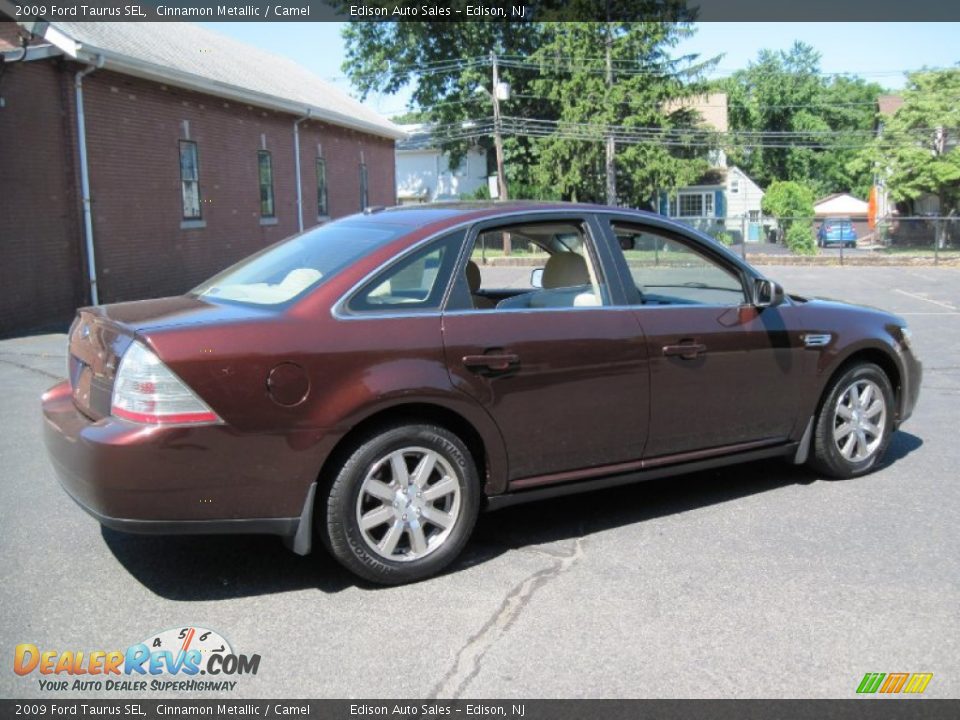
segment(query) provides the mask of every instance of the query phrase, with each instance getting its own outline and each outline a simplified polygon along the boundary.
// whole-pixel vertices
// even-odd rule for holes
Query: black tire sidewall
[[[892,435],[896,412],[894,391],[887,375],[880,367],[871,363],[859,363],[851,367],[837,378],[830,386],[819,410],[815,429],[813,466],[831,477],[842,479],[856,477],[869,473],[880,465]],[[842,393],[854,382],[863,379],[871,380],[881,389],[886,407],[887,418],[880,445],[870,457],[858,463],[851,462],[842,456],[833,439],[834,409]]]
[[[325,544],[338,561],[357,575],[378,584],[398,584],[418,580],[438,573],[458,556],[473,530],[480,506],[480,488],[475,463],[468,449],[457,436],[441,427],[425,424],[404,424],[381,429],[360,441],[335,478],[328,493],[321,530]],[[454,527],[442,546],[421,559],[407,562],[390,561],[371,550],[364,539],[356,518],[356,505],[363,481],[371,465],[393,451],[410,446],[421,446],[438,452],[454,469],[460,488],[460,514]]]

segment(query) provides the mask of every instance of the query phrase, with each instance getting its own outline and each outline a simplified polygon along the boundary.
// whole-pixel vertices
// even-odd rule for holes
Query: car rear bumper
[[[52,387],[42,398],[45,446],[62,486],[72,499],[103,525],[124,532],[165,534],[262,533],[295,536],[320,465],[316,447],[292,449],[290,438],[282,435],[244,435],[222,425],[198,426],[143,426],[110,417],[95,421],[79,412],[73,402],[69,382]]]
[[[821,246],[838,245],[855,245],[857,241],[856,238],[846,238],[842,239],[838,238],[820,238],[819,242]]]

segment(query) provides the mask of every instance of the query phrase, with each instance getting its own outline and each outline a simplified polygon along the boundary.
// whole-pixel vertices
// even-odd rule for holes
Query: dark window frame
[[[276,214],[272,160],[272,154],[269,150],[261,149],[257,151],[258,184],[259,192],[260,218],[275,218]],[[268,172],[267,182],[265,184],[263,172],[264,170],[263,160],[265,157],[267,161],[266,168]],[[268,202],[269,206],[269,212],[264,212],[265,206]],[[268,189],[268,195],[266,199],[264,197],[264,190]]]
[[[366,162],[361,162],[359,166],[360,180],[360,210],[361,212],[365,210],[369,207],[369,201],[368,168]]]
[[[329,204],[326,165],[325,158],[318,156],[316,160],[317,186],[317,207],[318,217],[329,217]]]
[[[203,220],[202,201],[199,178],[200,173],[199,166],[199,153],[197,141],[183,139],[178,140],[178,153],[181,187],[181,210],[182,220],[187,221]],[[187,183],[193,183],[195,188],[197,210],[196,215],[188,215],[184,195]],[[194,169],[196,177],[191,180],[184,177],[184,165],[183,160],[185,147],[192,148]]]

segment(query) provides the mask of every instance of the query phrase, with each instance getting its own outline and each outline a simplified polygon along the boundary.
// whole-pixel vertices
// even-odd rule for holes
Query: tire
[[[468,449],[456,435],[441,427],[423,424],[404,424],[383,428],[359,441],[331,485],[326,498],[325,512],[318,513],[321,537],[333,556],[350,571],[365,579],[378,584],[393,585],[416,581],[438,573],[458,556],[473,530],[480,505],[480,486],[474,461]]]
[[[817,471],[829,477],[843,479],[864,475],[877,467],[884,454],[892,434],[895,415],[895,395],[889,379],[880,366],[870,363],[859,363],[850,367],[832,382],[826,392],[817,417],[813,441],[814,446],[810,464]]]

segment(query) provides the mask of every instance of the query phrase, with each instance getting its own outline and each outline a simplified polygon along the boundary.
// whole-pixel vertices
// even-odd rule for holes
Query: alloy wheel
[[[423,447],[406,447],[389,453],[372,464],[361,486],[356,505],[357,521],[364,541],[373,552],[387,560],[405,562],[418,560],[434,552],[447,540],[459,517],[461,506],[460,482],[451,464],[437,452]]]
[[[880,388],[874,381],[867,379],[858,379],[849,385],[838,398],[834,415],[833,439],[839,452],[844,459],[852,463],[864,462],[874,455],[882,443],[887,420],[887,408],[883,393]]]

